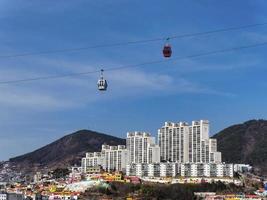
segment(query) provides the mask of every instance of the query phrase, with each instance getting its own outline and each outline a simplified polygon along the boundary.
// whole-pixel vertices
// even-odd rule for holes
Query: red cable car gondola
[[[164,57],[168,58],[171,57],[172,53],[172,49],[170,44],[168,43],[169,39],[170,38],[167,38],[166,43],[164,46],[163,51],[163,53]]]

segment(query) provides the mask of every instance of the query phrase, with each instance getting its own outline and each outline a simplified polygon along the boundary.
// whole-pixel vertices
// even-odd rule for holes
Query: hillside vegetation
[[[88,130],[81,130],[74,133],[65,136],[59,139],[54,142],[32,152],[24,155],[13,158],[9,160],[13,166],[22,170],[31,170],[43,168],[52,169],[59,167],[64,167],[69,166],[75,164],[79,164],[82,157],[85,156],[85,153],[88,152],[100,151],[102,144],[114,145],[125,144],[125,140],[123,139],[108,135]]]
[[[231,126],[219,132],[219,133],[213,136],[216,138],[218,143],[218,150],[222,152],[222,158],[224,162],[233,163],[245,163],[250,164],[254,166],[256,172],[267,175],[267,120],[251,120],[244,123]]]

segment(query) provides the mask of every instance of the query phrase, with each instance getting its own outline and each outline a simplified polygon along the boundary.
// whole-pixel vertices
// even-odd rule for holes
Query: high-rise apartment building
[[[191,125],[187,123],[183,122],[175,123],[165,122],[164,126],[158,130],[158,138],[160,149],[160,156],[162,161],[168,161],[182,163],[205,163],[214,162],[218,163],[221,162],[221,153],[217,151],[217,143],[216,139],[209,139],[209,121],[205,120],[201,120],[199,121],[193,121]]]
[[[127,158],[128,160],[127,150],[125,145],[112,146],[106,145],[102,145],[102,149],[103,163],[102,162],[103,169],[105,169],[107,171],[124,171],[126,170]]]
[[[94,152],[90,153],[86,153],[86,155],[83,159],[82,157],[81,164],[82,172],[86,173],[89,169],[90,167],[101,166],[102,164],[102,156],[101,152]]]
[[[155,138],[150,135],[149,133],[143,132],[128,132],[127,135],[126,142],[128,153],[129,163],[149,163],[160,162],[160,148],[159,146],[155,144]]]
[[[208,162],[212,163],[216,162],[217,163],[221,163],[221,152],[218,152],[217,149],[217,140],[215,139],[209,139],[209,140],[205,142],[207,143],[208,141],[208,147],[205,147],[208,149],[205,151],[209,153],[206,153],[206,161],[208,164]]]
[[[209,121],[205,120],[201,120],[199,121],[193,121],[191,126],[189,126],[189,139],[188,143],[189,151],[189,162],[195,162],[193,163],[200,162],[206,162],[206,150],[207,148],[206,143],[208,143],[209,137]]]
[[[106,145],[102,145],[102,149],[101,152],[86,153],[86,157],[82,158],[82,164],[81,162],[82,171],[86,173],[86,172],[90,171],[92,167],[94,167],[101,166],[104,170],[109,171],[125,171],[128,157],[127,150],[125,145],[112,146]]]
[[[144,132],[127,132],[126,145],[111,146],[103,144],[101,152],[87,153],[85,158],[82,158],[82,172],[90,173],[102,169],[108,171],[127,171],[128,174],[135,174],[139,176],[177,176],[177,166],[182,166],[181,173],[184,176],[221,176],[228,173],[227,170],[221,162],[221,152],[217,152],[217,140],[209,137],[209,121],[205,120],[198,121],[194,121],[190,124],[183,122],[176,123],[166,122],[158,131],[158,138],[159,146],[155,142],[155,138],[148,133]]]
[[[158,130],[158,140],[160,148],[160,157],[162,161],[184,162],[188,162],[188,154],[187,150],[188,148],[188,144],[189,128],[188,124],[183,122],[177,123],[165,122],[164,126]]]

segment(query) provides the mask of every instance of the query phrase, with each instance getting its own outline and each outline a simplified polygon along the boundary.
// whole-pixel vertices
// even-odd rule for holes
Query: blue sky
[[[139,130],[148,131],[155,135],[159,127],[166,121],[189,121],[207,118],[211,123],[211,135],[230,125],[255,118],[266,118],[267,114],[266,50],[267,46],[256,48],[193,59],[157,64],[143,68],[138,68],[109,72],[105,74],[110,86],[105,94],[100,94],[96,89],[96,84],[99,74],[44,81],[38,81],[0,86],[0,160],[2,160],[31,151],[55,140],[68,133],[81,129],[90,129],[121,137],[125,137],[127,131]],[[82,47],[94,45],[148,39],[217,29],[256,23],[267,22],[266,10],[267,4],[264,0],[246,1],[242,0],[230,1],[194,0],[142,1],[116,0],[111,1],[103,0],[93,1],[37,0],[0,0],[0,55],[8,55],[26,52]],[[10,80],[88,71],[103,68],[147,62],[162,59],[161,51],[163,42],[96,49],[84,51],[12,58],[0,58],[0,81]],[[258,27],[197,37],[172,40],[173,56],[176,57],[258,43],[267,41],[267,25]]]

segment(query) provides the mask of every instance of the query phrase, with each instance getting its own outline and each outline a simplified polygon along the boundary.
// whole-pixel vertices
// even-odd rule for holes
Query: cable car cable
[[[91,49],[100,48],[111,47],[128,45],[146,43],[161,41],[163,41],[167,39],[174,39],[192,37],[198,36],[207,35],[215,33],[231,31],[244,29],[248,28],[252,28],[254,27],[267,25],[267,21],[263,23],[258,23],[233,27],[218,29],[208,31],[192,33],[177,35],[165,37],[149,39],[139,40],[134,41],[122,42],[107,44],[94,45],[86,47],[74,48],[70,48],[54,50],[51,50],[28,53],[22,53],[7,55],[0,55],[0,58],[9,58],[22,57],[38,55],[52,54],[59,53],[70,52],[74,52],[83,51]]]
[[[240,26],[234,27],[225,28],[212,30],[210,31],[201,32],[189,34],[186,34],[174,36],[167,37],[170,39],[182,38],[198,36],[211,34],[214,33],[224,32],[238,30],[249,28],[260,26],[262,26],[267,25],[267,22],[263,22],[265,23],[259,23],[247,25]]]
[[[162,60],[147,62],[142,63],[138,64],[129,65],[125,65],[117,67],[113,67],[104,69],[106,71],[115,71],[130,68],[142,67],[147,65],[156,64],[174,61],[201,57],[218,54],[223,53],[245,49],[253,48],[261,46],[267,45],[267,40],[266,42],[255,44],[230,48],[226,49],[218,50],[211,51],[203,53],[189,55],[187,56],[174,58],[166,60]],[[39,77],[33,78],[23,79],[4,81],[0,81],[0,85],[9,84],[20,83],[40,80],[55,79],[68,77],[85,75],[97,73],[101,72],[101,70],[95,70],[93,71],[83,72],[67,74],[63,75],[56,75]]]

